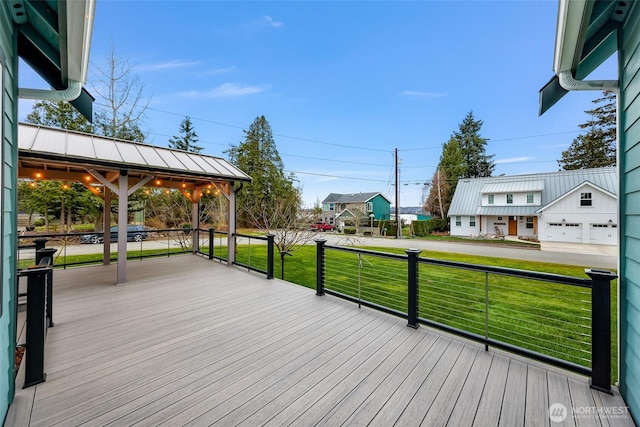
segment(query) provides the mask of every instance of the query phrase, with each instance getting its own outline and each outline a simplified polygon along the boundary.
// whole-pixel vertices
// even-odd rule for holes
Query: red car
[[[315,231],[319,231],[323,232],[328,231],[332,231],[334,227],[330,224],[325,223],[320,221],[310,225],[310,230]]]

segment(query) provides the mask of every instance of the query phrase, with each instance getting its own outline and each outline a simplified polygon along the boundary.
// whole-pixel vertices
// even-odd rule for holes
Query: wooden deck
[[[590,390],[586,378],[493,350],[422,327],[416,330],[407,327],[404,320],[354,305],[331,296],[317,297],[315,291],[189,255],[128,263],[128,284],[115,287],[115,265],[54,271],[54,328],[50,329],[46,345],[46,382],[18,392],[6,423],[17,426],[123,425],[211,425],[330,426],[347,425],[504,426],[555,425],[549,418],[549,405],[560,402],[567,408],[591,408],[577,420],[570,414],[561,425],[633,425],[630,416],[618,416],[624,403],[618,394],[611,396]],[[617,417],[603,415],[616,410]]]

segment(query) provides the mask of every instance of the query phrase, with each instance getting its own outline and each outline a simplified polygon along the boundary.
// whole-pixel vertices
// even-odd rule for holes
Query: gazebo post
[[[232,180],[229,183],[229,201],[228,205],[229,209],[228,216],[228,232],[227,236],[228,240],[228,248],[227,265],[232,266],[235,261],[235,247],[236,219],[236,195],[235,184]]]
[[[116,284],[122,284],[126,283],[127,241],[128,209],[128,175],[127,170],[120,170],[118,190],[118,226],[117,259],[117,280]],[[110,233],[108,228],[104,233]]]
[[[103,265],[110,265],[110,227],[111,219],[110,221],[111,203],[111,190],[106,186],[104,186],[103,211]]]
[[[192,216],[191,220],[192,236],[192,252],[196,254],[199,250],[199,211],[201,194],[201,190],[194,188],[192,196]]]

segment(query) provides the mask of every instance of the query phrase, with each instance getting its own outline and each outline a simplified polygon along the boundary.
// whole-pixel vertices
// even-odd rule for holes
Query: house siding
[[[634,2],[619,39],[620,98],[619,102],[620,132],[619,154],[620,158],[620,234],[620,269],[621,273],[620,286],[620,385],[621,391],[635,419],[640,420],[640,341],[640,331],[637,327],[640,323],[640,246],[640,236],[637,231],[640,224],[640,121],[640,45],[640,6]]]
[[[380,195],[376,195],[371,201],[376,220],[388,220],[390,217],[390,203],[386,200]]]
[[[17,164],[17,65],[17,45],[14,24],[10,15],[8,2],[0,2],[0,60],[3,72],[2,85],[2,130],[1,134],[2,162],[1,180],[2,192],[2,217],[0,226],[2,238],[0,253],[2,261],[0,308],[0,336],[2,336],[0,352],[0,421],[5,419],[9,405],[13,399],[15,385],[13,372],[15,351],[16,251],[17,197],[17,173],[15,168]]]

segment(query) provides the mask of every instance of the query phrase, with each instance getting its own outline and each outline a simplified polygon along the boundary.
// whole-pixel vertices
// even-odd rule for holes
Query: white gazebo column
[[[103,211],[103,265],[110,265],[110,232],[111,214],[110,216],[111,208],[111,190],[106,186],[104,186]]]
[[[128,174],[126,170],[121,170],[119,175],[118,194],[118,228],[117,261],[117,280],[116,284],[123,284],[127,282],[126,273],[127,251],[127,236],[128,214]]]

